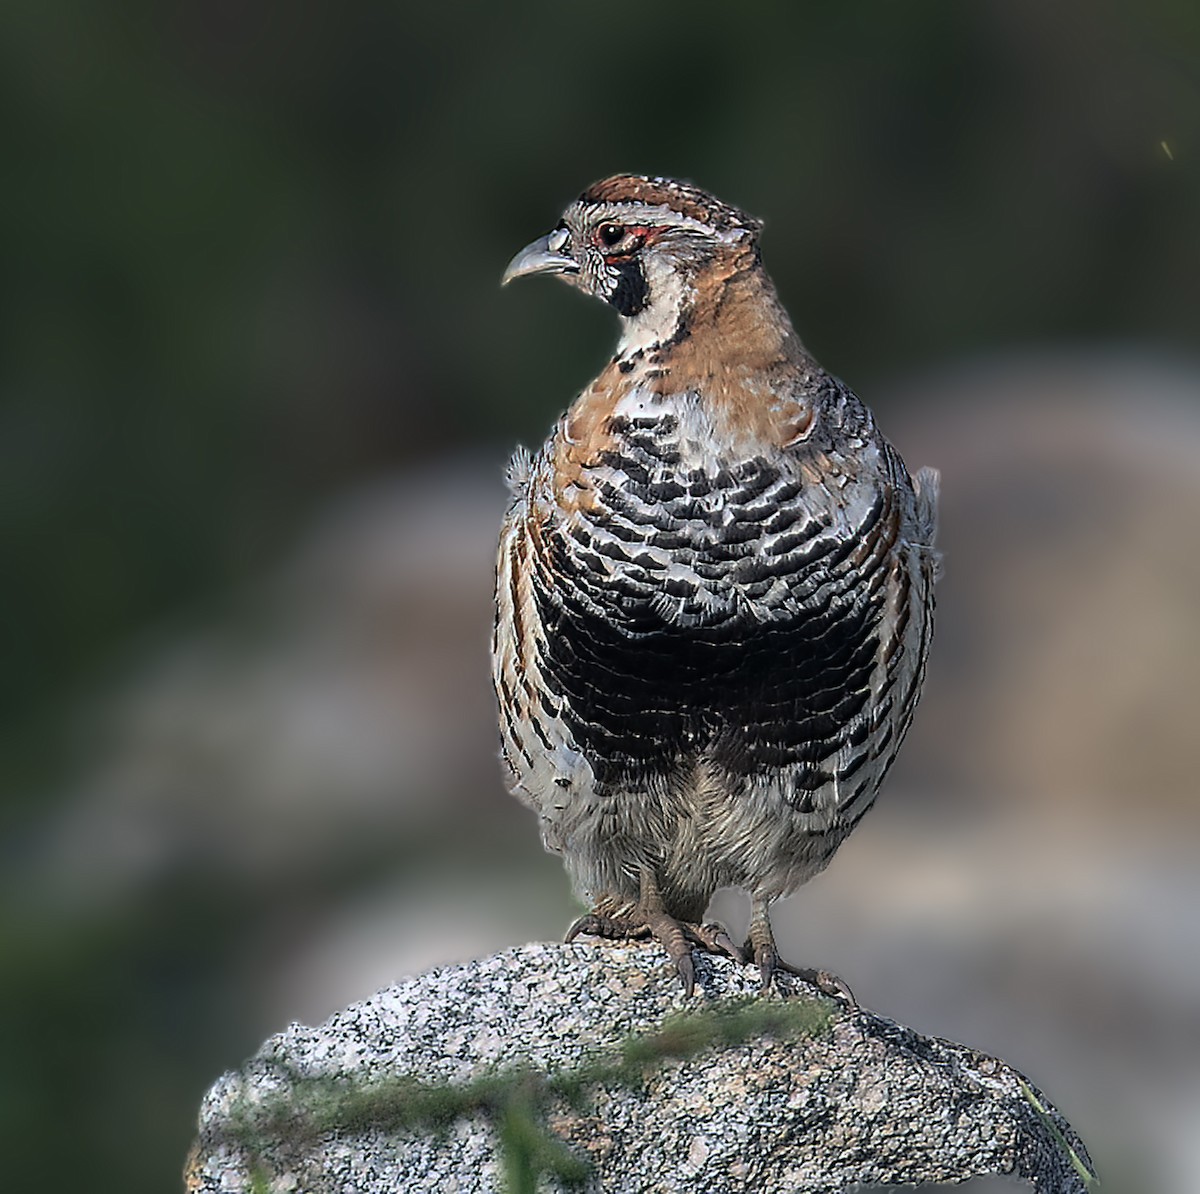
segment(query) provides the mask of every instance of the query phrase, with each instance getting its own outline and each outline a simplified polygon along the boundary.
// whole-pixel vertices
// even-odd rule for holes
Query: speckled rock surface
[[[760,1037],[658,1062],[635,1083],[603,1082],[589,1087],[583,1104],[560,1100],[546,1108],[546,1126],[592,1167],[583,1187],[593,1191],[686,1191],[832,1194],[857,1187],[958,1181],[989,1174],[1014,1174],[1043,1194],[1083,1194],[1087,1155],[1068,1123],[1007,1064],[950,1042],[924,1037],[866,1011],[830,1004],[827,1029],[809,1037]],[[189,1191],[213,1194],[258,1190],[372,1194],[377,1191],[503,1191],[506,1181],[494,1113],[451,1117],[437,1129],[382,1124],[363,1118],[308,1136],[279,1115],[246,1146],[248,1127],[264,1107],[287,1105],[292,1083],[324,1078],[358,1086],[400,1076],[459,1085],[522,1065],[553,1074],[616,1056],[630,1037],[656,1034],[670,1015],[722,1007],[759,994],[755,970],[697,954],[697,993],[686,1001],[658,946],[530,945],[406,980],[346,1009],[315,1029],[295,1024],[265,1043],[240,1071],[224,1075],[206,1095],[186,1179]],[[800,983],[787,987],[789,1001],[819,998]],[[538,1190],[557,1190],[556,1179],[543,1177]]]

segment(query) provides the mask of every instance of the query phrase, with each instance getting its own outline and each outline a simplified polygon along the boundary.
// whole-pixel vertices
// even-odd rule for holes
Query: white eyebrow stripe
[[[635,202],[605,203],[600,204],[577,202],[569,210],[569,217],[587,213],[589,222],[599,223],[605,222],[644,223],[661,226],[667,225],[699,232],[728,244],[733,244],[751,234],[751,229],[736,227],[725,230],[719,230],[710,225],[678,212],[664,205],[654,205]]]

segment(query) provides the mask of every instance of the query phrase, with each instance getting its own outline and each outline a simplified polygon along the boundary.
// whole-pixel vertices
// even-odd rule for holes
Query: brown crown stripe
[[[579,200],[584,203],[637,203],[665,207],[722,231],[739,228],[757,232],[761,227],[761,221],[739,209],[723,202],[697,187],[675,180],[623,173],[598,181],[582,193]]]

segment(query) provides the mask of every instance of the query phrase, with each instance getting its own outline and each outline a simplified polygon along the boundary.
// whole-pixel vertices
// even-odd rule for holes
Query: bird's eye
[[[613,247],[622,240],[625,234],[625,229],[621,224],[608,223],[600,226],[598,236],[601,243],[608,247]]]

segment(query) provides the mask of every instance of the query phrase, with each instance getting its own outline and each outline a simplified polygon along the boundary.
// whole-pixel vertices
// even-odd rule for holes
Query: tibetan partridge
[[[556,228],[517,254],[503,279],[551,273],[612,305],[622,320],[617,354],[560,419],[538,453],[517,452],[510,467],[511,500],[499,541],[493,666],[507,785],[538,814],[545,847],[561,855],[579,896],[592,908],[571,930],[615,939],[653,936],[667,949],[688,992],[694,985],[693,946],[744,957],[723,928],[702,919],[717,888],[741,887],[752,899],[747,953],[767,983],[782,969],[844,993],[833,975],[791,967],[777,955],[767,908],[822,870],[871,805],[910,723],[923,683],[934,605],[937,473],[924,468],[913,477],[856,394],[818,365],[799,340],[759,257],[759,221],[687,183],[621,174],[598,182],[568,207]]]

